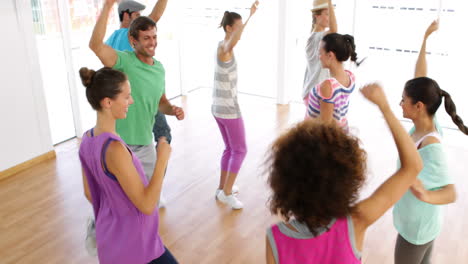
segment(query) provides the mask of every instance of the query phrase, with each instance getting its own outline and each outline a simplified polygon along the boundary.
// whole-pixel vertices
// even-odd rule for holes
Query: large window
[[[74,116],[72,110],[67,72],[63,41],[62,27],[58,11],[57,2],[48,0],[31,0],[33,15],[33,21],[39,58],[39,63],[41,68],[41,72],[48,112],[52,141],[55,144],[76,136],[74,121]]]
[[[468,24],[467,15],[467,5],[465,1],[447,0],[443,1],[437,0],[417,1],[361,0],[357,2],[356,22],[356,36],[358,48],[358,53],[369,58],[357,72],[360,83],[373,80],[381,80],[385,86],[389,100],[395,112],[401,116],[401,109],[399,105],[405,82],[413,77],[415,64],[425,31],[429,24],[440,15],[441,23],[440,29],[430,37],[427,46],[428,75],[439,83],[440,87],[451,94],[457,106],[457,110],[462,117],[468,118],[468,107],[463,100],[468,96],[468,92],[460,83],[460,77],[464,75],[463,62],[467,60],[467,55],[464,51],[467,38],[464,33],[458,33],[460,26]],[[455,127],[442,105],[438,112],[438,119],[443,126],[450,127]]]

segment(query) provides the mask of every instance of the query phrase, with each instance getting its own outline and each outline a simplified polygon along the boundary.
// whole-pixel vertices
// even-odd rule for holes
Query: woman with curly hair
[[[344,130],[332,122],[318,122],[314,120],[307,120],[299,124],[280,137],[273,143],[268,161],[269,174],[268,183],[272,190],[270,201],[270,209],[273,214],[277,214],[284,218],[285,222],[278,223],[267,230],[267,263],[348,263],[361,263],[361,254],[366,230],[400,199],[415,180],[422,167],[422,162],[411,139],[391,110],[381,87],[375,84],[364,86],[361,91],[366,98],[379,107],[392,133],[402,164],[399,170],[390,177],[368,198],[358,202],[359,192],[366,178],[366,152],[360,147],[358,138],[346,134]]]

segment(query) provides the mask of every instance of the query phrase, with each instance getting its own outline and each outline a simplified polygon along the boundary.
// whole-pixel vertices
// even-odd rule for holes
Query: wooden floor
[[[223,147],[221,137],[210,111],[210,91],[204,88],[190,93],[187,97],[175,99],[174,103],[185,106],[186,120],[179,122],[171,117],[169,121],[173,131],[173,151],[164,185],[165,195],[168,201],[167,208],[160,211],[161,226],[160,233],[164,242],[181,263],[264,263],[265,229],[277,219],[268,212],[266,204],[269,193],[265,181],[264,169],[262,165],[267,147],[278,134],[293,123],[302,119],[305,108],[300,103],[287,106],[277,106],[274,100],[246,95],[239,96],[245,122],[248,145],[248,153],[238,179],[240,190],[239,198],[245,203],[245,209],[235,212],[215,201],[214,196],[218,181],[219,161]],[[56,147],[57,159],[49,161],[0,182],[0,264],[33,263],[98,263],[97,259],[87,255],[84,246],[87,218],[93,211],[83,195],[78,154],[78,144],[76,139]],[[457,203],[447,206],[445,224],[442,233],[436,242],[432,263],[468,263],[468,229],[466,208],[468,208],[468,178],[465,168],[468,157],[468,140],[458,132],[447,130],[445,134],[451,169],[457,181],[458,198]],[[353,132],[359,136],[369,155],[369,178],[362,192],[364,198],[396,168],[396,152],[384,123],[375,109],[363,103],[361,96],[355,96],[350,117]],[[363,263],[393,264],[393,250],[396,233],[392,224],[391,211],[367,232],[363,259]]]

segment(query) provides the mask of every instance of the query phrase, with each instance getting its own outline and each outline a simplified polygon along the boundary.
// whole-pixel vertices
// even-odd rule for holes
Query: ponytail
[[[456,111],[456,107],[449,93],[441,89],[440,88],[441,94],[441,96],[444,97],[444,104],[446,111],[450,116],[453,122],[456,124],[460,131],[467,135],[468,135],[468,128],[464,125],[463,121],[460,116],[457,115]]]
[[[336,59],[340,62],[346,61],[349,59],[354,62],[359,66],[364,60],[361,60],[358,64],[357,60],[356,45],[355,47],[354,37],[350,35],[342,35],[338,33],[329,33],[321,40],[325,43],[324,48],[326,52],[332,51],[335,55]]]
[[[349,56],[351,60],[352,61],[356,63],[357,61],[357,54],[355,51],[356,47],[354,41],[354,37],[350,35],[346,34],[347,35],[343,35],[344,40],[346,48],[348,51]]]

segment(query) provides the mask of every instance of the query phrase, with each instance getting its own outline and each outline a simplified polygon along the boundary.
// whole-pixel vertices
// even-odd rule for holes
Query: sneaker
[[[161,191],[160,198],[158,203],[158,207],[159,209],[167,207],[166,206],[167,202],[164,196],[163,197],[163,193]]]
[[[233,195],[237,195],[239,193],[239,189],[237,185],[234,185],[232,188],[232,193]],[[218,194],[223,190],[221,189],[217,189],[215,193],[215,199],[219,199],[217,198]]]
[[[236,196],[232,194],[230,195],[225,195],[224,191],[220,191],[217,196],[217,199],[221,202],[231,206],[231,208],[236,210],[238,209],[242,209],[243,207],[243,206],[242,202],[239,201]]]
[[[89,217],[87,221],[87,233],[85,241],[85,247],[87,251],[90,256],[97,256],[96,236],[95,225],[95,220],[91,217]]]

